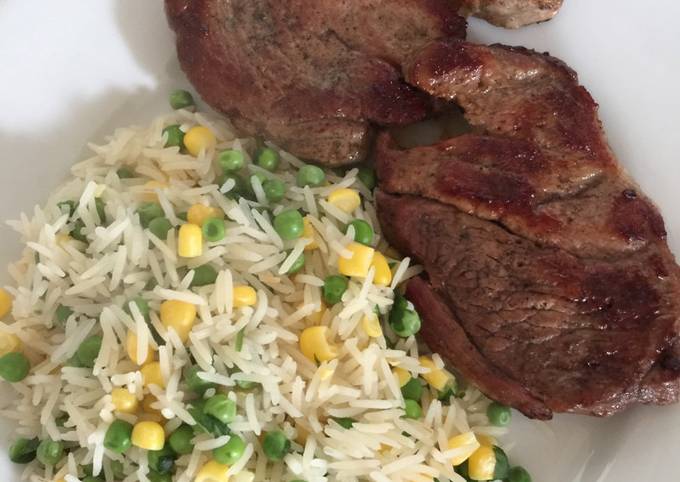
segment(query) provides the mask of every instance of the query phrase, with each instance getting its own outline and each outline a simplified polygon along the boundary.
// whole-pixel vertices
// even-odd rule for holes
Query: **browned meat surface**
[[[377,197],[379,217],[388,240],[400,251],[424,263],[428,277],[410,282],[406,293],[424,316],[423,338],[492,398],[513,405],[531,417],[548,418],[552,412],[576,412],[607,416],[633,403],[667,403],[677,400],[680,363],[676,343],[680,320],[680,271],[665,241],[664,223],[656,209],[623,172],[608,147],[598,120],[595,103],[564,64],[550,57],[523,49],[452,42],[428,46],[406,69],[406,79],[436,97],[459,103],[474,131],[433,146],[399,150],[385,133],[378,139],[377,163],[381,192]]]
[[[456,4],[447,0],[224,0],[165,0],[170,23],[177,35],[177,49],[181,65],[196,89],[208,104],[229,116],[243,132],[267,137],[298,156],[328,165],[340,165],[364,159],[371,141],[371,124],[396,125],[414,121],[426,116],[430,103],[426,95],[405,84],[400,77],[400,63],[435,39],[465,37],[465,21],[456,14]]]
[[[554,17],[561,7],[563,0],[462,0],[461,14],[468,16],[473,15],[486,20],[492,24],[508,28],[518,28],[529,24],[546,21]]]

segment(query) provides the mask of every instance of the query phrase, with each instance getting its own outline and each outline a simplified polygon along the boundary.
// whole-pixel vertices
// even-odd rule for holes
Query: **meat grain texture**
[[[378,141],[379,217],[389,241],[405,254],[413,256],[425,265],[428,276],[411,282],[406,293],[426,318],[423,339],[491,397],[513,406],[534,418],[549,418],[554,411],[609,415],[637,402],[666,404],[677,400],[680,362],[676,347],[680,309],[680,271],[666,243],[664,223],[658,211],[620,167],[607,144],[597,116],[597,106],[569,68],[552,57],[521,48],[476,45],[463,42],[441,42],[428,46],[406,68],[406,80],[433,96],[460,104],[474,131],[436,145],[401,151],[385,133]]]
[[[242,132],[249,135],[260,135],[275,142],[297,156],[331,166],[361,161],[365,158],[373,139],[373,125],[389,126],[409,123],[425,117],[431,105],[428,96],[402,81],[401,64],[414,53],[437,39],[465,37],[466,20],[458,16],[455,3],[448,0],[236,0],[166,0],[166,11],[176,35],[178,56],[183,69],[198,92],[213,108],[229,116]]]
[[[467,16],[475,16],[483,19],[493,24],[507,28],[518,28],[530,24],[542,22],[549,20],[554,17],[562,6],[563,0],[463,0],[460,9],[460,13]]]

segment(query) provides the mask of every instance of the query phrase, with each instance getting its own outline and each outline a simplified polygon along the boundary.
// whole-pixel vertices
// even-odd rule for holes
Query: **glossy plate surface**
[[[188,86],[175,59],[172,35],[167,27],[160,0],[0,0],[0,219],[13,218],[46,199],[48,192],[66,177],[69,165],[83,157],[87,140],[99,140],[117,126],[147,122],[167,108],[166,97],[170,89]],[[622,163],[663,210],[673,251],[680,254],[680,102],[680,27],[680,1],[660,0],[647,4],[631,0],[565,0],[564,9],[553,21],[517,31],[504,31],[473,20],[469,28],[471,40],[529,46],[562,58],[578,72],[581,80],[600,104],[600,114],[612,146]],[[530,469],[536,482],[634,482],[652,480],[680,480],[680,406],[663,407],[640,407],[606,420],[575,416],[559,416],[549,424],[529,421],[515,413],[510,456]],[[0,420],[0,481],[19,481],[18,473],[5,456],[11,428]],[[16,236],[3,225],[0,229],[0,267],[18,255],[19,246]],[[7,396],[7,387],[0,384],[0,398]]]

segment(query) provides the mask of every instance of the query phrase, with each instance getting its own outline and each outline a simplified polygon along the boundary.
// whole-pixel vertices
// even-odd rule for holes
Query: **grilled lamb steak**
[[[474,131],[431,146],[400,150],[385,133],[377,141],[377,165],[381,192],[377,194],[378,215],[388,240],[401,252],[423,262],[428,277],[410,282],[406,293],[424,317],[423,339],[492,398],[516,407],[531,417],[549,418],[554,411],[609,415],[633,403],[668,403],[678,400],[680,365],[677,342],[680,319],[680,271],[666,243],[664,225],[657,210],[624,173],[608,147],[596,113],[597,106],[571,70],[556,59],[526,49],[475,45],[463,42],[439,42],[425,48],[406,69],[407,80],[436,97],[459,103]]]
[[[339,165],[360,161],[365,157],[372,139],[372,123],[383,125],[398,125],[424,118],[431,104],[427,96],[404,83],[400,76],[400,64],[414,52],[436,39],[465,37],[465,19],[457,15],[455,3],[448,0],[220,0],[165,0],[170,23],[177,35],[177,49],[181,65],[196,89],[208,104],[229,116],[236,126],[249,135],[259,134],[274,141],[297,156],[328,165]]]
[[[467,16],[472,15],[484,19],[493,24],[507,28],[518,28],[529,24],[541,22],[549,20],[554,17],[561,7],[563,0],[463,0],[460,13]]]

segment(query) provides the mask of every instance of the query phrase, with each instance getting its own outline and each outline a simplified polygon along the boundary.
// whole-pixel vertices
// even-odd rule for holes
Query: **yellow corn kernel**
[[[365,278],[371,265],[375,250],[372,248],[352,241],[346,248],[352,253],[350,258],[339,257],[338,262],[338,271],[345,276]]]
[[[444,390],[446,387],[454,378],[448,371],[437,367],[431,358],[424,356],[419,357],[420,365],[431,370],[427,373],[422,374],[422,376],[430,386],[437,390]]]
[[[165,433],[163,428],[159,423],[151,421],[143,421],[136,424],[133,429],[131,439],[133,445],[142,449],[155,451],[163,449],[165,442]]]
[[[410,381],[411,377],[410,373],[406,370],[402,368],[398,367],[394,367],[392,371],[393,373],[396,377],[398,381],[399,385],[400,388],[407,384]]]
[[[126,389],[122,388],[116,388],[111,391],[112,402],[114,406],[116,411],[127,413],[136,413],[139,404],[137,397],[131,393]]]
[[[315,362],[319,362],[328,361],[337,357],[337,348],[329,343],[326,336],[329,327],[323,326],[314,326],[305,329],[301,334],[299,342],[301,351],[306,357]]]
[[[201,151],[210,149],[214,147],[216,143],[216,138],[212,131],[208,128],[204,126],[194,126],[187,131],[184,137],[184,144],[188,152],[194,156],[198,156]]]
[[[214,218],[223,219],[224,215],[223,211],[219,208],[208,206],[201,204],[193,204],[187,212],[187,219],[189,223],[194,224],[198,226],[202,226],[204,222],[208,219]]]
[[[492,480],[494,476],[496,461],[495,453],[492,447],[484,445],[480,447],[469,457],[468,466],[469,477],[473,480]]]
[[[55,479],[55,482],[66,482],[65,479],[61,478],[59,479]]]
[[[211,460],[204,465],[199,471],[195,477],[194,482],[229,482],[229,477],[228,472],[229,466],[217,462],[213,460]]]
[[[374,280],[374,284],[386,286],[392,282],[392,273],[385,257],[381,252],[375,251],[371,265],[375,269]]]
[[[2,318],[8,314],[11,311],[13,302],[11,295],[4,289],[0,288],[0,318]]]
[[[142,360],[138,360],[137,358],[138,336],[131,330],[127,332],[126,343],[126,349],[128,356],[133,363],[141,366],[153,359],[153,349],[150,344],[147,352],[147,356]]]
[[[485,446],[492,446],[497,445],[497,441],[494,437],[487,435],[480,434],[476,434],[476,437],[480,444],[480,445]]]
[[[140,370],[143,378],[143,382],[145,386],[156,385],[162,388],[165,388],[165,381],[162,375],[159,362],[152,362],[142,366]]]
[[[255,305],[257,301],[257,294],[255,290],[251,287],[246,285],[239,285],[233,287],[233,304],[235,308],[238,308]]]
[[[162,324],[168,329],[173,329],[177,334],[183,343],[187,341],[190,333],[195,323],[197,312],[196,308],[193,304],[177,300],[169,300],[161,303],[160,310],[160,319]]]
[[[473,432],[469,431],[453,437],[448,440],[448,450],[458,449],[458,454],[451,459],[452,465],[457,466],[466,461],[475,451],[479,449],[480,445]]]
[[[306,317],[306,320],[309,325],[318,325],[320,324],[327,309],[327,307],[323,301],[321,301],[319,310],[312,313]]]
[[[252,472],[245,470],[243,470],[236,474],[232,477],[231,482],[254,482],[255,476]]]
[[[191,258],[201,256],[203,249],[203,235],[201,227],[190,223],[188,223],[181,226],[179,230],[178,241],[178,253],[180,257]]]
[[[10,333],[0,332],[0,357],[5,355],[9,353],[17,352],[21,350],[22,346],[21,340],[15,335]]]
[[[309,216],[305,216],[303,219],[303,233],[302,237],[307,239],[311,239],[311,242],[305,246],[304,251],[309,251],[319,248],[318,244],[316,240],[316,232],[314,228],[309,220]]]
[[[378,316],[374,313],[364,315],[362,319],[362,327],[365,332],[369,337],[376,338],[382,336],[383,333]]]
[[[361,203],[360,195],[356,190],[345,188],[334,190],[328,197],[328,203],[347,213],[351,213],[359,207]]]
[[[164,189],[168,187],[167,183],[155,180],[151,180],[144,184],[144,192],[141,197],[143,201],[150,202],[158,202],[158,197],[155,190],[160,189]]]

